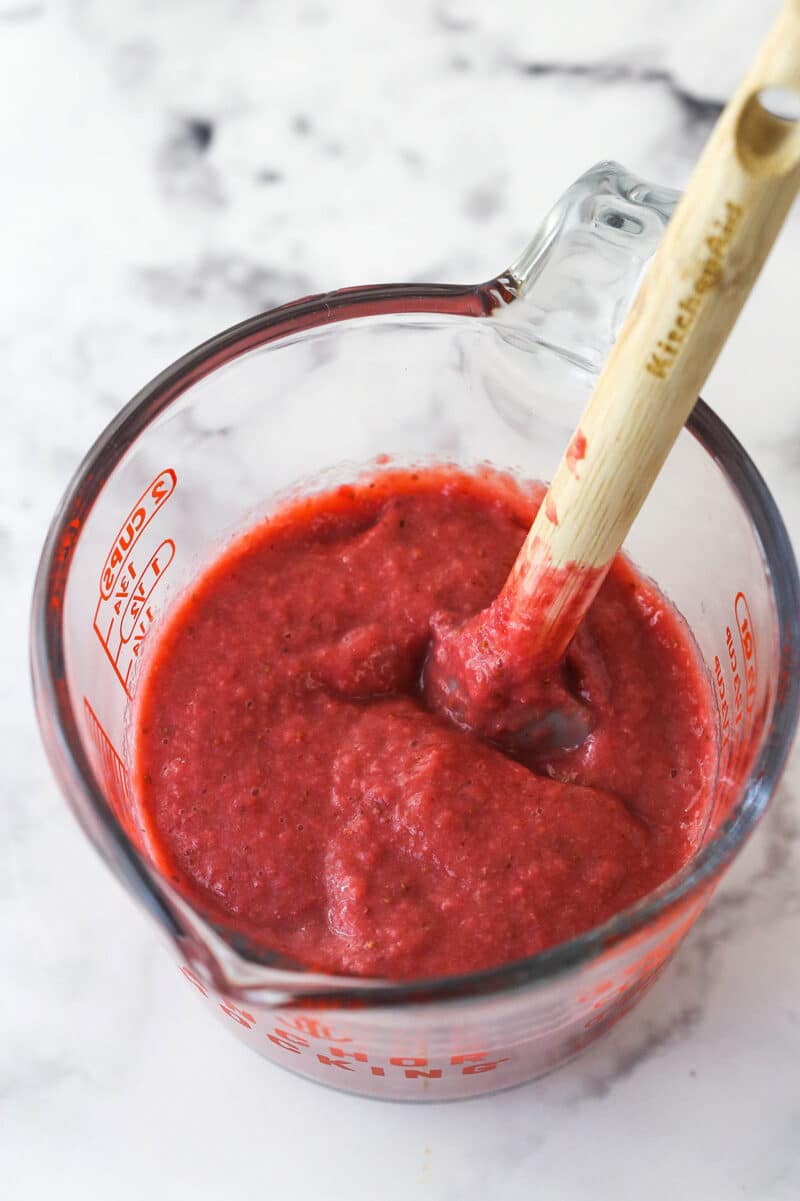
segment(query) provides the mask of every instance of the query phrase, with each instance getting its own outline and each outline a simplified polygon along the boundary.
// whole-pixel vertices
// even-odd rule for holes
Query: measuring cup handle
[[[511,281],[514,300],[495,315],[499,321],[524,325],[551,347],[597,372],[606,358],[646,270],[679,199],[679,193],[637,179],[616,162],[600,162],[577,179],[552,208],[528,245],[504,274]]]

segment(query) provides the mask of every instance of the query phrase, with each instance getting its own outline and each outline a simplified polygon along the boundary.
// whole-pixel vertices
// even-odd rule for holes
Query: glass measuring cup
[[[364,468],[447,460],[468,468],[484,461],[524,477],[549,478],[678,197],[632,178],[616,164],[599,164],[569,188],[514,266],[486,284],[466,287],[409,285],[363,288],[300,300],[225,331],[163,372],[120,413],[86,457],[53,520],[37,577],[32,616],[32,661],[38,715],[48,755],[75,814],[104,859],[165,934],[190,985],[230,1029],[265,1056],[309,1078],[364,1095],[411,1100],[438,1100],[480,1094],[536,1077],[572,1057],[627,1012],[657,977],[763,811],[777,782],[797,721],[800,686],[800,588],[794,556],[773,501],[752,463],[720,420],[700,401],[632,532],[626,548],[641,569],[654,577],[686,617],[704,656],[719,700],[721,772],[704,844],[692,862],[650,896],[595,930],[526,960],[467,976],[397,984],[295,971],[195,913],[154,866],[127,780],[127,726],[146,634],[175,596],[231,535],[257,520],[290,491],[314,491],[352,478]]]

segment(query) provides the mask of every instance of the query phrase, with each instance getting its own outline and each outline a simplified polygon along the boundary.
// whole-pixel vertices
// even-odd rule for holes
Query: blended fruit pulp
[[[444,466],[411,472],[391,471],[292,504],[238,539],[179,599],[150,645],[138,685],[133,742],[135,787],[147,840],[160,867],[199,910],[258,945],[314,969],[397,979],[424,978],[487,968],[535,953],[597,925],[654,889],[687,861],[701,838],[715,779],[717,746],[712,694],[701,659],[683,620],[653,585],[619,555],[551,683],[554,710],[568,701],[586,715],[587,737],[569,750],[544,743],[517,757],[426,709],[421,680],[433,630],[471,617],[497,597],[543,494],[490,471],[470,475]]]

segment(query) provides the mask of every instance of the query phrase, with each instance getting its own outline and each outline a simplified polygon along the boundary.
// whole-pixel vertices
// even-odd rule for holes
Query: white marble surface
[[[782,1201],[800,1196],[800,766],[796,754],[771,811],[660,985],[608,1038],[565,1071],[513,1093],[454,1106],[403,1108],[345,1098],[310,1086],[260,1062],[207,1017],[157,938],[79,834],[45,765],[28,696],[25,633],[33,570],[49,516],[84,449],[125,400],[161,366],[214,331],[264,307],[310,291],[379,279],[473,280],[495,273],[522,247],[540,216],[574,176],[600,157],[616,157],[646,177],[679,186],[686,177],[720,98],[731,87],[777,6],[764,0],[732,8],[726,0],[559,0],[558,4],[342,0],[0,0],[0,263],[0,559],[3,573],[0,690],[6,786],[0,814],[0,1196],[11,1201],[167,1198],[173,1201],[265,1195],[331,1199],[386,1198],[660,1201],[669,1198]],[[800,540],[799,292],[800,212],[798,208],[705,392],[765,471],[796,541]]]

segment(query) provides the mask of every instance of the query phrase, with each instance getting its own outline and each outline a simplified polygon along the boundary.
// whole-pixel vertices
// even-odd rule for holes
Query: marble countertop
[[[407,0],[395,5],[356,0],[112,0],[0,0],[2,214],[0,325],[0,558],[3,574],[0,692],[6,784],[0,815],[0,1194],[12,1201],[166,1198],[183,1201],[266,1194],[331,1201],[415,1196],[445,1201],[503,1199],[785,1201],[800,1196],[800,758],[795,754],[771,810],[659,985],[605,1040],[555,1076],[513,1092],[457,1106],[382,1106],[320,1090],[262,1063],[195,1005],[150,924],[115,884],[73,822],[44,760],[30,702],[25,642],[32,577],[48,520],[82,453],[125,400],[162,366],[215,331],[263,308],[312,291],[384,279],[460,281],[491,276],[519,251],[550,204],[573,178],[599,158],[615,157],[648,179],[681,186],[720,106],[778,7],[768,0],[732,9],[726,0],[594,0],[492,5],[473,0]],[[750,450],[778,499],[795,542],[800,542],[800,339],[797,331],[800,212],[798,205],[705,394]]]

